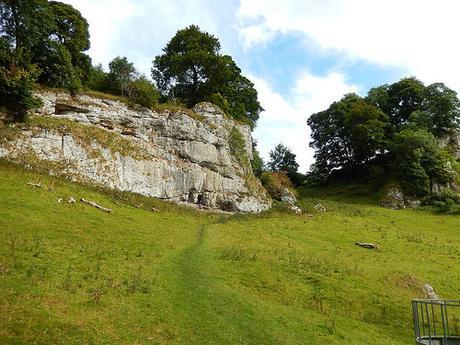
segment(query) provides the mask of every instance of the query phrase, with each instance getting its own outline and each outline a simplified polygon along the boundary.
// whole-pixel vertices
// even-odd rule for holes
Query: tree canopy
[[[88,23],[81,13],[70,5],[55,1],[35,0],[5,0],[0,3],[0,12],[1,36],[9,45],[14,52],[16,57],[13,63],[26,69],[35,64],[39,71],[38,82],[55,87],[77,88],[88,78],[92,60],[84,52],[89,49],[90,45],[88,27]]]
[[[132,82],[139,76],[135,68],[133,63],[129,62],[126,57],[115,57],[109,64],[109,72],[107,76],[108,82],[110,88],[113,93],[118,94],[129,96],[131,92],[131,88]]]
[[[455,91],[440,83],[433,84],[426,86],[415,78],[405,78],[393,84],[381,86],[371,89],[365,98],[353,94],[346,95],[339,101],[332,104],[328,109],[312,115],[308,120],[312,133],[311,147],[315,149],[316,162],[312,170],[317,175],[325,179],[333,171],[339,169],[350,172],[360,170],[363,175],[367,173],[366,167],[378,165],[388,171],[388,175],[399,179],[414,193],[421,194],[428,193],[433,183],[446,183],[454,178],[456,174],[446,173],[446,168],[452,160],[447,151],[440,146],[439,140],[458,130],[460,123],[460,102]]]
[[[270,158],[267,164],[268,169],[273,172],[284,172],[294,186],[300,186],[304,181],[306,176],[298,172],[299,165],[296,160],[296,155],[287,147],[280,143],[274,149],[269,152],[269,156]]]
[[[262,109],[257,99],[257,93],[252,82],[242,75],[240,70],[230,56],[220,54],[220,43],[218,39],[209,33],[201,31],[198,26],[192,25],[177,32],[175,36],[168,42],[161,55],[156,56],[153,62],[152,75],[159,90],[167,97],[178,100],[188,106],[192,106],[201,101],[212,101],[221,107],[233,117],[254,126]]]
[[[272,150],[269,153],[270,160],[267,164],[269,169],[274,172],[281,171],[297,171],[299,166],[296,160],[296,155],[287,147],[280,143]]]

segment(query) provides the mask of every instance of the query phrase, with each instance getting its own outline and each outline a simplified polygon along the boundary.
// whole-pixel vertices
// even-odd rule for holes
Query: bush
[[[40,100],[39,100],[33,96],[33,91],[38,74],[38,70],[33,66],[28,69],[18,68],[12,64],[9,68],[4,67],[0,67],[0,104],[4,106],[8,112],[12,113],[14,121],[24,121],[26,117],[28,110],[40,105]]]
[[[230,132],[229,143],[230,149],[232,154],[238,161],[241,165],[242,165],[246,164],[248,159],[247,156],[245,144],[246,144],[243,136],[237,127],[233,127]]]
[[[264,163],[255,145],[253,145],[253,158],[251,162],[251,166],[254,174],[255,176],[260,177],[261,175],[264,171]]]
[[[448,212],[452,210],[456,204],[460,204],[460,194],[450,189],[447,188],[435,193],[432,193],[427,203],[437,208],[441,212]]]
[[[209,97],[209,102],[213,103],[213,104],[218,106],[222,111],[228,115],[230,115],[230,112],[231,110],[227,100],[219,93],[215,93]]]
[[[377,188],[385,184],[388,180],[389,176],[388,172],[385,168],[384,166],[374,165],[369,167],[368,172],[368,179],[373,186]]]
[[[454,201],[451,199],[447,199],[444,201],[433,201],[432,204],[435,208],[437,208],[439,212],[446,213],[452,211],[455,205]]]
[[[446,184],[454,181],[456,177],[455,171],[452,170],[452,158],[440,145],[437,139],[429,132],[422,130],[404,130],[396,134],[391,147],[391,161],[390,166],[403,187],[406,193],[421,196],[426,196],[430,194],[430,185],[434,182],[442,184]]]
[[[136,103],[148,108],[151,108],[158,103],[158,100],[160,95],[158,91],[152,83],[145,77],[141,75],[141,77],[131,82],[129,99]]]
[[[81,82],[73,65],[72,61],[72,57],[68,50],[63,46],[59,44],[54,43],[44,47],[37,61],[38,65],[41,66],[41,73],[39,77],[39,83],[56,88],[63,88],[67,89],[71,92],[75,92],[81,89]]]
[[[285,193],[285,188],[295,196],[297,196],[297,192],[294,188],[289,178],[288,177],[286,172],[282,171],[278,172],[266,172],[262,173],[260,179],[263,185],[272,198],[280,200]]]
[[[106,92],[109,91],[109,82],[107,73],[104,70],[101,64],[98,65],[94,67],[91,67],[89,77],[85,85],[85,87],[89,88],[89,89],[102,92]]]
[[[299,187],[305,184],[307,179],[307,176],[304,174],[300,173],[296,171],[289,170],[288,172],[287,170],[287,175],[290,180],[295,187]]]

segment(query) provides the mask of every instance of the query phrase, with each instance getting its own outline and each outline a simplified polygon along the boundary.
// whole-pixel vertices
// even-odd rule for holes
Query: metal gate
[[[412,305],[415,336],[415,343],[422,345],[460,345],[460,300],[432,300],[413,300]]]

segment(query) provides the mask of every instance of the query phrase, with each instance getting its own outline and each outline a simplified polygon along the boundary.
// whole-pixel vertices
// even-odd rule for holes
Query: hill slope
[[[423,297],[421,287],[428,281],[443,298],[460,297],[460,219],[459,215],[441,216],[424,211],[391,211],[369,204],[365,199],[340,197],[304,190],[300,201],[302,208],[310,210],[320,201],[328,210],[324,213],[311,211],[312,216],[295,216],[276,209],[258,216],[206,214],[130,194],[114,195],[54,178],[25,171],[2,162],[0,168],[0,339],[7,344],[354,344],[412,344],[410,298]],[[111,215],[81,203],[58,203],[58,198],[88,198],[114,210]],[[370,241],[380,244],[380,251],[371,251],[355,246],[354,241]],[[41,181],[43,188],[32,188],[26,183]],[[154,206],[159,212],[149,211]]]

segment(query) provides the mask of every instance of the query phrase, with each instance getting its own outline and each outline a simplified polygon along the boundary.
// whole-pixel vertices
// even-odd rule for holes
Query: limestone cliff
[[[43,100],[43,107],[37,110],[27,123],[9,129],[10,135],[4,128],[0,140],[0,156],[23,164],[44,167],[51,174],[65,175],[74,180],[98,184],[110,188],[138,193],[153,197],[232,211],[259,212],[270,208],[270,202],[263,188],[253,175],[250,166],[252,155],[252,141],[250,128],[229,118],[217,107],[209,103],[200,103],[192,110],[178,108],[153,111],[142,107],[133,107],[116,100],[105,99],[81,95],[73,98],[65,92],[43,91],[37,95]]]

